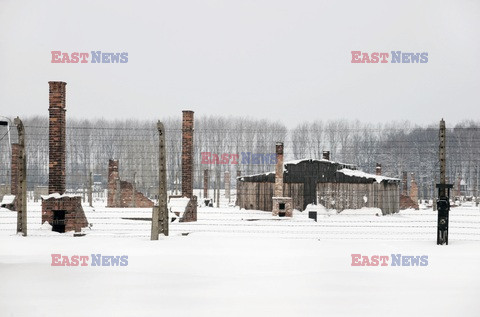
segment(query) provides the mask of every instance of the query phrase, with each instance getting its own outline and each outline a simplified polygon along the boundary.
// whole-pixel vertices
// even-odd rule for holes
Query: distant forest
[[[244,175],[273,171],[274,167],[269,161],[261,163],[239,164],[201,164],[201,152],[208,152],[218,154],[239,154],[243,152],[270,154],[275,152],[275,143],[284,141],[285,146],[285,161],[307,158],[322,158],[322,151],[330,151],[331,160],[352,164],[365,172],[375,173],[376,162],[382,164],[383,175],[401,178],[402,172],[414,173],[420,189],[420,198],[430,198],[439,173],[438,146],[438,123],[427,126],[420,126],[407,122],[398,122],[374,124],[345,120],[314,121],[302,123],[291,129],[278,122],[241,117],[199,116],[195,121],[194,158],[195,188],[203,188],[203,169],[210,169],[212,187],[215,173],[220,173],[223,188],[223,171],[231,170],[233,187],[237,169]],[[96,175],[94,179],[106,185],[108,160],[112,158],[120,160],[120,178],[132,182],[135,172],[137,188],[145,192],[154,192],[157,180],[158,134],[155,120],[83,120],[67,118],[67,189],[73,192],[83,190],[90,172]],[[447,122],[447,161],[448,181],[453,183],[461,178],[470,191],[477,185],[480,153],[480,121],[466,121],[451,127]],[[23,119],[26,132],[29,188],[48,185],[48,117],[30,117]],[[173,190],[181,180],[181,117],[163,119],[166,130],[168,183],[169,190]],[[7,138],[2,129],[0,133],[0,183],[9,183],[10,156]],[[12,143],[18,140],[14,126],[11,130]]]

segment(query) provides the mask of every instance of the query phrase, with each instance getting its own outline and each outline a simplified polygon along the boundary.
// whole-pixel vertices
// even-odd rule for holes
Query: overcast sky
[[[140,118],[154,119],[166,116],[181,116],[181,110],[194,110],[197,115],[237,115],[280,120],[289,127],[306,120],[348,118],[371,122],[408,120],[420,124],[435,122],[442,116],[451,124],[465,119],[480,119],[480,1],[359,1],[260,1],[192,1],[159,1],[156,5],[146,1],[34,1],[0,0],[0,115],[48,115],[48,80],[67,81],[67,115],[71,117]],[[428,52],[428,64],[351,64],[351,50],[386,52],[400,50],[406,52]],[[51,64],[51,50],[70,52],[128,52],[128,64]]]

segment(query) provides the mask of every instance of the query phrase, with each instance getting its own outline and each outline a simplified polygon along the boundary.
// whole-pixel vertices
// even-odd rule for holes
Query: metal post
[[[169,230],[168,225],[169,221],[168,217],[167,194],[167,188],[166,183],[167,179],[166,174],[166,162],[165,139],[165,131],[164,126],[159,120],[157,123],[157,127],[159,134],[159,187],[158,206],[153,207],[152,218],[151,240],[158,240],[160,232],[167,236],[169,235]]]
[[[26,164],[25,141],[25,133],[23,123],[18,117],[14,119],[14,123],[17,127],[20,150],[19,157],[17,158],[19,161],[19,171],[18,175],[19,181],[18,180],[17,201],[18,210],[17,219],[17,233],[22,231],[23,236],[27,236],[27,193]]]

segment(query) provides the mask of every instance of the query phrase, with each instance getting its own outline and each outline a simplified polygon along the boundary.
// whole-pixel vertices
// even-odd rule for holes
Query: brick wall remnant
[[[81,196],[65,195],[54,194],[42,197],[42,223],[48,222],[52,227],[55,232],[55,226],[64,225],[64,232],[73,231],[80,232],[82,227],[83,228],[88,226],[88,222],[81,204]],[[64,220],[55,219],[55,213],[59,211],[64,212]]]
[[[149,208],[153,207],[154,203],[140,192],[135,190],[133,184],[129,182],[121,180],[119,174],[119,164],[118,160],[109,160],[108,168],[107,207],[123,208],[127,208],[132,206],[134,200],[137,208]]]

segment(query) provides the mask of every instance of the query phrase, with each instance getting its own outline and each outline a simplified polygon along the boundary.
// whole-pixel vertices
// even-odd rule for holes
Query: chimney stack
[[[330,151],[323,151],[323,159],[326,160],[330,160]]]
[[[116,204],[119,202],[117,201],[116,197],[118,197],[118,192],[121,188],[117,188],[117,183],[119,179],[119,172],[118,170],[119,164],[118,160],[116,160],[110,159],[108,163],[108,184],[107,207],[116,207],[120,206]]]
[[[49,82],[49,186],[48,190],[49,194],[55,193],[64,194],[66,189],[65,173],[66,151],[66,82]]]
[[[189,198],[193,198],[193,141],[194,119],[194,111],[183,111],[182,130],[182,196]]]
[[[276,158],[277,158],[275,179],[274,196],[275,197],[283,197],[283,143],[277,141],[276,146]]]
[[[382,165],[378,163],[376,163],[376,175],[381,176],[382,174]]]
[[[403,190],[403,194],[408,196],[409,195],[408,190],[408,174],[405,170],[402,174],[403,189],[401,190]]]

